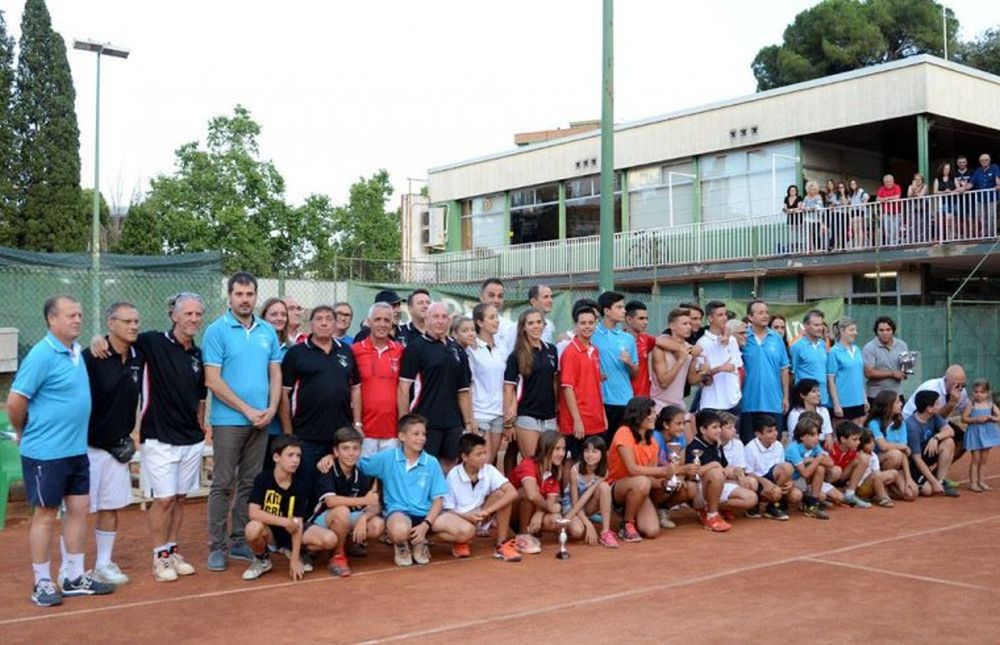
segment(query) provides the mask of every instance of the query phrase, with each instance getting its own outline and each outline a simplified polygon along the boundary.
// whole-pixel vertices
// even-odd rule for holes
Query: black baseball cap
[[[402,300],[396,291],[392,290],[382,290],[375,295],[374,302],[378,303],[398,304]]]

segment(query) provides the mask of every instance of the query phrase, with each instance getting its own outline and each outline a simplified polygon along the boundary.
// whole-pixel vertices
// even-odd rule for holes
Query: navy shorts
[[[287,530],[281,527],[268,525],[268,529],[269,529],[273,538],[275,547],[280,550],[280,549],[292,550],[292,539]]]
[[[427,428],[426,441],[424,448],[426,452],[440,460],[455,461],[459,460],[459,445],[461,436],[465,433],[463,427],[445,429],[433,428]]]
[[[33,459],[22,455],[21,460],[27,501],[34,507],[58,508],[66,496],[88,495],[90,491],[90,475],[89,460],[86,454],[75,456],[50,460]]]
[[[772,483],[776,483],[775,469],[779,466],[777,465],[771,467],[767,473],[762,477]]]

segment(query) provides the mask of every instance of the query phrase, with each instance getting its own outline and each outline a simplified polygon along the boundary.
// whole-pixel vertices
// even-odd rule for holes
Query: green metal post
[[[613,0],[603,0],[603,19],[602,23],[603,41],[602,113],[601,120],[601,181],[599,261],[599,285],[602,290],[614,290],[614,168],[613,115]]]
[[[446,204],[446,208],[447,228],[448,234],[446,238],[446,252],[462,251],[461,210],[461,204],[457,201],[451,201]]]
[[[558,187],[558,222],[559,240],[566,240],[567,230],[566,205],[566,195],[565,182],[559,182]]]
[[[946,365],[949,366],[952,364],[952,342],[953,338],[952,325],[952,298],[950,295],[946,301]]]
[[[917,117],[917,141],[918,163],[918,169],[927,182],[929,177],[930,163],[929,154],[929,138],[930,122],[926,115],[920,113]]]
[[[96,54],[95,125],[94,184],[92,207],[92,259],[91,278],[93,317],[92,325],[95,334],[101,334],[100,262],[100,205],[99,172],[100,122],[100,88],[101,54],[99,50]]]

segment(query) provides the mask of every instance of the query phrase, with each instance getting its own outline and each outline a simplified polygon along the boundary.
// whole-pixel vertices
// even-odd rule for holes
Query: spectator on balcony
[[[786,216],[786,222],[789,229],[790,238],[793,242],[789,244],[789,251],[797,250],[794,241],[800,237],[801,217],[801,204],[802,200],[797,186],[793,184],[788,186],[786,190],[786,195],[782,203],[782,211]]]
[[[789,406],[789,358],[785,347],[778,334],[767,326],[770,319],[767,305],[763,300],[755,299],[748,304],[747,313],[753,328],[748,334],[748,339],[743,346],[743,359],[746,376],[743,387],[742,411],[740,426],[740,438],[745,444],[754,438],[753,426],[755,415],[766,414],[774,416],[778,422],[779,438],[784,430],[784,415]]]
[[[625,296],[620,293],[607,291],[600,294],[598,299],[601,315],[601,321],[594,332],[592,342],[599,351],[601,371],[604,379],[601,386],[603,402],[608,421],[606,442],[610,445],[613,434],[620,427],[625,407],[633,397],[631,380],[638,372],[638,355],[635,337],[619,327],[625,320]]]
[[[866,382],[866,396],[870,406],[874,401],[875,397],[883,391],[890,390],[898,396],[902,393],[902,381],[906,379],[906,375],[902,368],[901,356],[909,351],[906,342],[895,338],[896,324],[889,316],[880,316],[875,322],[873,329],[875,336],[862,349]]]
[[[914,201],[907,202],[905,229],[907,239],[912,242],[926,242],[930,237],[929,232],[930,222],[926,205],[926,200],[919,198],[925,198],[928,194],[928,187],[922,174],[918,172],[914,174],[910,185],[907,190],[907,198]]]
[[[963,155],[959,155],[956,159],[955,181],[957,192],[963,192],[972,189],[971,182],[973,172],[968,166],[968,159]]]
[[[820,193],[818,183],[810,180],[806,185],[806,195],[801,204],[803,215],[802,247],[804,252],[808,254],[814,251],[823,250],[825,246],[823,241],[827,235],[823,224],[824,198]]]
[[[516,340],[516,323],[503,315],[505,298],[504,285],[500,279],[493,277],[485,280],[481,286],[480,295],[480,303],[491,305],[495,307],[499,318],[499,327],[496,333],[496,340],[497,346],[504,354],[504,358],[513,351]]]
[[[973,190],[988,191],[979,195],[976,200],[979,235],[989,235],[995,228],[994,216],[1000,187],[1000,167],[992,163],[990,155],[984,153],[979,157],[980,167],[972,174],[971,185]]]
[[[542,335],[542,340],[550,344],[554,343],[554,324],[550,317],[553,307],[553,290],[547,285],[540,284],[529,287],[528,296],[530,306],[540,311],[543,315],[545,322],[544,329]]]
[[[957,190],[956,180],[952,171],[952,166],[950,162],[944,162],[939,167],[932,185],[932,192],[937,198],[937,233],[939,242],[954,239],[954,199],[953,195]]]
[[[896,184],[893,175],[887,173],[883,178],[883,183],[877,192],[876,201],[882,205],[881,217],[882,245],[887,246],[897,246],[900,242],[900,201],[902,194],[900,186]]]
[[[645,304],[637,300],[626,303],[626,331],[635,338],[638,358],[638,370],[632,380],[634,396],[649,397],[651,384],[649,367],[650,353],[656,345],[656,339],[647,333],[649,321],[648,311]]]
[[[832,178],[828,178],[826,182],[825,188],[822,192],[825,208],[833,208],[840,205],[837,194],[836,184]]]
[[[956,194],[960,194],[973,189],[971,181],[973,172],[968,166],[968,160],[964,155],[960,155],[956,159],[955,181],[956,185]],[[970,218],[974,215],[974,211],[968,207],[969,198],[956,197],[955,213],[960,235],[967,235],[971,225]]]
[[[856,179],[849,180],[847,196],[850,207],[850,239],[852,248],[862,248],[866,246],[869,237],[866,233],[866,210],[866,206],[870,199],[870,195],[859,184]]]
[[[829,225],[832,229],[831,241],[834,249],[845,249],[847,244],[849,224],[848,211],[847,207],[850,202],[846,185],[842,180],[836,184],[834,199],[827,199],[829,209],[831,209],[828,217]]]

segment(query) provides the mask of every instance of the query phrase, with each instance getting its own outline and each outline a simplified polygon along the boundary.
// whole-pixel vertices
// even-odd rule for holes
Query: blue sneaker
[[[208,570],[213,571],[226,571],[228,564],[226,551],[219,549],[211,551],[208,557],[207,566]]]
[[[43,579],[35,584],[31,598],[32,602],[41,607],[48,607],[61,605],[63,602],[62,595],[50,579]]]
[[[248,545],[244,542],[236,543],[231,546],[229,550],[229,557],[233,559],[242,560],[250,562],[254,562],[255,555]]]
[[[115,585],[99,581],[93,577],[92,572],[88,571],[72,580],[67,578],[62,580],[62,596],[106,595],[115,591]]]

